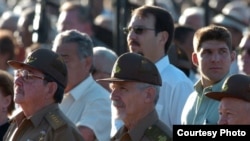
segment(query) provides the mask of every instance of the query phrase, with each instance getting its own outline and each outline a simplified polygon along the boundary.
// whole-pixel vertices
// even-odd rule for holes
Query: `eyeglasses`
[[[134,31],[137,35],[141,35],[144,31],[145,30],[156,30],[152,28],[140,27],[130,27],[128,28],[123,28],[124,35],[125,34],[127,34],[131,32],[132,31]]]
[[[20,76],[26,81],[34,79],[32,78],[36,78],[44,80],[46,79],[44,77],[29,73],[27,70],[22,70],[20,69],[16,71],[16,76]]]

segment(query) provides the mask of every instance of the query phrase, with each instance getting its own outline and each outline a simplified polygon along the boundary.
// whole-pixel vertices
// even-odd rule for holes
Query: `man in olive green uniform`
[[[112,71],[111,78],[107,78],[96,80],[99,81],[106,81],[110,82],[112,104],[116,109],[116,114],[117,118],[123,121],[124,125],[122,126],[111,140],[114,141],[154,141],[158,140],[165,141],[172,141],[172,136],[170,130],[160,119],[159,121],[158,115],[155,109],[155,105],[157,102],[159,95],[159,89],[162,84],[161,77],[155,65],[151,61],[144,57],[138,54],[134,53],[125,53],[120,56],[116,61],[113,67]]]
[[[20,106],[19,110],[16,114],[11,120],[11,124],[3,139],[5,141],[26,141],[30,140],[35,141],[84,141],[81,135],[72,122],[67,119],[65,115],[59,110],[58,104],[62,101],[64,89],[66,85],[67,81],[67,71],[65,63],[62,60],[59,55],[50,50],[46,49],[38,49],[31,53],[27,58],[24,63],[12,60],[7,63],[15,69],[14,90],[14,102]]]

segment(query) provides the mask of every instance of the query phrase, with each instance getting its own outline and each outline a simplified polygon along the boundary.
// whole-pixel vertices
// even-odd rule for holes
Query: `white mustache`
[[[114,101],[112,102],[113,106],[118,107],[120,107],[124,105],[122,102],[116,101]]]

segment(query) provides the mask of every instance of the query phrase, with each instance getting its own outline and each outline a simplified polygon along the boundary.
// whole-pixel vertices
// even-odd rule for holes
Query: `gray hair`
[[[101,70],[102,71],[111,73],[112,69],[113,66],[115,62],[118,57],[116,53],[112,50],[106,47],[100,46],[98,46],[93,48],[93,58],[94,56],[93,62],[93,66],[96,68]],[[101,61],[102,63],[99,62]]]
[[[155,106],[159,98],[160,86],[146,83],[139,82],[138,84],[137,82],[137,88],[140,89],[144,89],[148,87],[151,87],[155,88],[156,92],[155,101],[154,99]]]
[[[93,43],[89,35],[85,33],[81,33],[81,32],[74,29],[70,30],[67,30],[59,33],[55,38],[52,50],[55,51],[57,47],[63,44],[68,43],[75,43],[77,45],[78,51],[78,55],[80,58],[81,59],[85,58],[89,56],[93,57]]]

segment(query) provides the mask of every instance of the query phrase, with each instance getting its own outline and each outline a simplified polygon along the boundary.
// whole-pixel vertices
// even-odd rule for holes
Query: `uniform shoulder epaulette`
[[[153,126],[148,127],[146,131],[145,130],[145,134],[150,140],[157,141],[170,141],[171,139],[167,134],[167,133],[157,126],[155,125],[151,125]]]
[[[55,130],[65,125],[66,124],[64,120],[60,117],[59,113],[55,112],[49,112],[45,117],[54,130]]]

